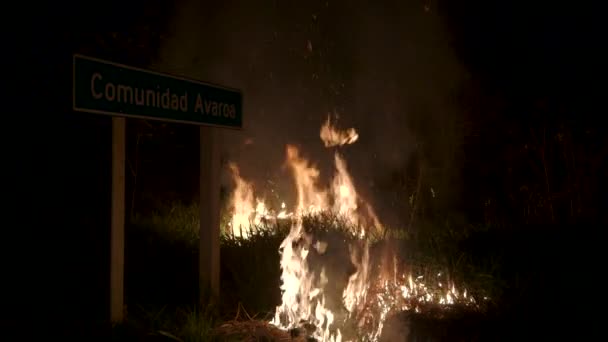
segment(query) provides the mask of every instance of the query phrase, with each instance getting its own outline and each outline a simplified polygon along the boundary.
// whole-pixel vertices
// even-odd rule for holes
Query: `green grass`
[[[130,341],[134,340],[157,341],[172,341],[193,342],[214,341],[213,329],[218,321],[219,317],[218,312],[211,306],[202,308],[196,307],[189,307],[170,309],[166,307],[158,308],[146,308],[139,306],[134,311],[129,313],[124,323],[114,328],[113,341]]]
[[[279,247],[290,228],[290,223],[269,224],[252,227],[249,238],[244,239],[225,233],[221,234],[221,280],[222,302],[212,310],[178,309],[186,303],[196,303],[198,232],[198,204],[176,204],[159,209],[146,217],[136,217],[131,228],[135,235],[131,237],[132,243],[144,241],[151,254],[134,259],[132,269],[142,270],[145,263],[166,265],[165,271],[157,266],[147,271],[156,273],[154,280],[141,281],[131,292],[140,293],[143,286],[155,287],[148,296],[139,296],[136,302],[127,303],[132,307],[153,302],[157,309],[133,313],[133,321],[138,326],[137,331],[146,331],[150,334],[163,334],[166,339],[170,335],[182,341],[197,341],[210,340],[213,326],[219,322],[234,318],[239,308],[245,308],[255,319],[269,318],[280,300],[280,289]],[[480,248],[487,243],[501,247],[501,243],[486,238],[489,227],[457,226],[420,221],[415,230],[394,229],[386,230],[382,235],[370,236],[372,258],[380,258],[385,246],[391,246],[397,253],[397,257],[415,275],[423,275],[425,279],[432,278],[439,272],[477,298],[488,297],[493,300],[501,298],[506,289],[512,289],[512,278],[505,277],[505,270],[509,261],[502,248],[495,247]],[[304,229],[320,239],[345,246],[356,238],[352,233],[353,228],[345,219],[329,214],[307,216],[303,218]],[[173,305],[173,309],[159,309],[159,296],[164,290],[167,299],[176,294],[181,295],[184,300]],[[183,284],[188,290],[176,289],[175,284]],[[172,272],[176,265],[182,267],[179,272]],[[228,217],[223,216],[222,223],[228,222]]]
[[[136,215],[132,220],[132,224],[138,226],[144,226],[165,239],[171,241],[177,241],[194,245],[198,244],[199,230],[199,207],[197,203],[193,203],[185,204],[180,202],[175,202],[158,208],[147,215]]]

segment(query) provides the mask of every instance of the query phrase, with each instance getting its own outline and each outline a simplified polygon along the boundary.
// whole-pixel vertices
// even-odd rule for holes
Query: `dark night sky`
[[[362,133],[359,143],[343,149],[361,192],[369,196],[377,207],[391,207],[391,199],[380,193],[372,194],[371,182],[381,183],[393,169],[403,169],[416,145],[423,144],[436,167],[458,173],[460,159],[453,149],[462,142],[461,115],[471,104],[461,105],[462,94],[476,88],[477,102],[492,101],[518,108],[519,104],[544,99],[581,116],[594,114],[601,95],[599,53],[602,42],[599,12],[590,6],[564,4],[469,0],[461,2],[387,1],[370,3],[346,1],[306,1],[220,2],[183,0],[175,5],[158,0],[143,8],[143,1],[124,2],[108,1],[98,7],[74,3],[62,10],[49,5],[31,13],[32,25],[22,30],[33,39],[21,42],[24,89],[33,88],[37,101],[25,92],[18,112],[36,113],[36,124],[31,126],[31,115],[14,115],[23,131],[20,148],[29,152],[17,154],[19,176],[27,175],[33,192],[48,188],[47,194],[67,194],[65,203],[86,193],[86,183],[102,188],[108,174],[94,176],[81,170],[104,168],[108,155],[103,141],[109,139],[107,118],[70,112],[71,52],[84,51],[119,61],[157,69],[243,89],[245,97],[245,129],[241,132],[224,132],[227,157],[241,164],[245,176],[260,183],[269,178],[282,178],[283,187],[290,187],[290,178],[281,168],[285,143],[296,143],[329,176],[332,154],[323,148],[318,136],[319,126],[329,112],[338,112],[341,126],[354,126]],[[109,31],[129,35],[141,28],[152,28],[137,37],[146,41],[149,52],[137,58],[124,58],[126,47],[102,48],[97,42],[97,36],[110,37]],[[179,166],[193,170],[198,166],[194,157],[189,165]],[[459,190],[456,186],[445,197],[458,196]],[[451,185],[452,175],[444,175],[443,181]],[[251,137],[255,144],[244,146],[243,142]],[[43,162],[31,156],[43,155]]]
[[[461,114],[468,107],[460,102],[463,93],[475,88],[480,102],[485,98],[517,108],[517,104],[545,99],[581,116],[598,111],[594,108],[601,98],[599,52],[602,43],[599,13],[594,7],[541,1],[532,5],[526,2],[469,0],[461,2],[387,1],[370,3],[346,1],[307,1],[219,2],[183,0],[175,6],[160,0],[143,7],[143,0],[128,3],[109,1],[98,7],[74,3],[64,9],[43,5],[31,14],[33,25],[22,29],[33,40],[21,44],[24,87],[33,87],[36,101],[24,92],[20,112],[36,113],[39,118],[33,127],[28,115],[13,115],[23,129],[21,148],[29,152],[18,154],[21,175],[30,174],[35,180],[41,167],[47,171],[43,181],[33,187],[52,187],[44,193],[65,193],[72,183],[77,198],[91,181],[76,170],[103,168],[107,152],[101,142],[107,140],[108,118],[70,113],[70,54],[88,47],[85,51],[130,64],[152,62],[149,67],[243,89],[245,97],[245,129],[241,132],[224,132],[227,157],[241,164],[245,176],[260,182],[272,177],[282,178],[285,188],[292,182],[281,169],[286,142],[302,145],[304,153],[319,164],[326,176],[330,172],[332,154],[324,149],[318,137],[319,126],[329,112],[338,112],[341,126],[354,126],[361,132],[360,142],[343,150],[360,187],[379,207],[390,206],[381,193],[372,196],[370,182],[381,182],[391,170],[403,168],[417,144],[425,145],[435,167],[458,172],[459,156],[452,149],[462,141]],[[129,34],[144,26],[153,28],[138,37],[147,41],[149,53],[140,58],[124,58],[124,48],[111,47],[107,53],[96,41],[98,35],[110,37],[109,31]],[[100,188],[106,175],[92,182]],[[251,137],[255,144],[244,146],[243,142]],[[43,163],[29,156],[43,155]],[[193,157],[191,169],[198,165]],[[443,181],[452,181],[448,174]]]
[[[169,27],[170,37],[163,45],[156,63],[160,69],[241,88],[245,97],[245,128],[243,132],[225,132],[224,139],[229,158],[238,162],[245,176],[262,185],[268,178],[279,179],[280,188],[289,188],[290,176],[280,169],[286,142],[301,145],[305,154],[318,163],[326,177],[330,174],[332,153],[324,149],[318,137],[319,126],[329,112],[340,114],[339,125],[356,127],[360,132],[360,142],[344,150],[360,191],[369,196],[378,207],[390,207],[390,200],[383,191],[372,195],[372,184],[380,182],[394,170],[403,168],[418,143],[429,147],[437,168],[452,169],[456,175],[460,166],[452,148],[462,141],[462,105],[457,99],[474,83],[486,94],[498,94],[505,101],[528,101],[548,97],[559,99],[566,92],[573,101],[583,89],[598,42],[593,36],[595,22],[582,15],[588,8],[538,3],[469,1],[446,4],[433,1],[388,1],[369,3],[348,1],[262,2],[235,1],[216,6],[194,1],[184,1],[185,5],[176,11]],[[245,139],[253,139],[254,144],[243,146]],[[459,189],[454,187],[451,195],[457,196]]]

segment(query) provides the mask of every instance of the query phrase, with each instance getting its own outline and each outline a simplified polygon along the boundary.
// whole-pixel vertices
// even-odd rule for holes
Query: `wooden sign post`
[[[126,117],[200,125],[200,246],[199,273],[201,301],[206,301],[211,297],[218,299],[220,292],[219,284],[220,268],[219,262],[220,206],[220,153],[217,127],[240,129],[242,125],[242,95],[240,91],[174,76],[128,66],[74,54],[73,75],[73,110],[114,116],[112,120],[112,191],[111,226],[110,309],[112,322],[123,321],[124,293],[125,156]]]
[[[204,302],[212,298],[219,299],[220,249],[220,208],[219,204],[220,184],[220,170],[219,141],[216,129],[212,127],[206,127],[200,126],[200,133],[200,233],[199,256],[200,270],[199,274],[200,280],[200,299]]]
[[[111,251],[110,286],[110,316],[112,322],[119,322],[123,320],[124,292],[124,242],[125,236],[124,232],[125,218],[125,161],[126,119],[122,117],[112,117],[112,188],[111,195],[112,199],[111,210]]]

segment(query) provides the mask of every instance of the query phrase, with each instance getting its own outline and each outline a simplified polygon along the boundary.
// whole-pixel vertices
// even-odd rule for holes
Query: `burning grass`
[[[362,240],[352,222],[343,216],[329,212],[321,212],[302,216],[302,239],[299,244],[310,248],[305,262],[310,274],[315,274],[315,281],[320,281],[322,270],[327,280],[321,292],[325,297],[323,308],[333,313],[333,323],[328,332],[335,332],[340,328],[343,342],[363,335],[368,340],[378,340],[382,335],[378,329],[380,321],[387,322],[404,310],[437,319],[447,319],[459,312],[479,311],[481,307],[465,300],[473,298],[481,305],[486,292],[497,293],[491,288],[479,288],[465,281],[487,272],[481,269],[472,269],[467,262],[472,256],[463,255],[458,246],[467,235],[458,235],[441,228],[444,237],[438,239],[438,231],[432,234],[410,233],[370,235]],[[222,287],[223,298],[218,316],[214,316],[213,326],[219,336],[273,334],[263,330],[272,326],[272,331],[282,331],[281,336],[297,330],[302,337],[309,331],[311,322],[299,319],[292,325],[268,325],[270,321],[254,317],[257,322],[243,322],[243,316],[235,321],[236,311],[242,306],[261,317],[275,314],[275,306],[282,302],[281,291],[280,247],[290,233],[294,218],[263,223],[249,229],[248,237],[223,234],[221,239]],[[139,284],[154,284],[155,289],[167,280],[172,283],[191,284],[196,291],[196,268],[198,237],[194,229],[192,239],[189,234],[180,234],[183,243],[173,245],[185,259],[181,261],[174,259],[176,255],[165,249],[149,248],[150,252],[159,250],[157,257],[150,255],[141,256],[143,263],[156,265],[154,271],[160,277]],[[166,238],[173,230],[184,231],[185,227],[174,227],[179,224],[187,224],[197,229],[197,225],[177,218],[191,217],[186,211],[197,211],[197,205],[177,205],[157,214],[154,228],[140,227],[139,231],[157,232],[166,231],[157,238],[136,238],[153,242],[172,243]],[[369,262],[364,301],[357,304],[357,309],[350,313],[344,302],[344,290],[358,270],[350,255],[354,248],[362,253],[367,247]],[[178,265],[189,262],[193,265],[183,268],[192,274],[175,274],[167,279],[160,262],[155,259],[163,260],[170,272]],[[165,329],[183,340],[188,333],[183,328]],[[156,300],[163,293],[157,290],[149,295]],[[324,253],[320,253],[314,245],[322,250],[324,244]],[[310,306],[314,315],[317,308]],[[324,336],[316,336],[321,341]],[[191,303],[197,300],[193,296]],[[361,253],[356,259],[361,260]],[[432,237],[433,241],[425,241]]]
[[[431,276],[429,270],[422,267],[410,267],[407,260],[402,259],[387,247],[388,240],[375,236],[361,237],[351,221],[346,218],[328,213],[302,216],[281,245],[282,262],[282,304],[277,309],[273,324],[287,330],[297,329],[310,332],[311,337],[323,341],[376,341],[380,339],[385,321],[389,316],[408,311],[429,315],[440,318],[456,311],[466,311],[479,312],[483,310],[487,297],[482,290],[468,288],[455,277],[451,277],[447,267]],[[432,269],[442,269],[436,263]]]
[[[263,199],[255,198],[254,186],[242,178],[236,164],[230,165],[235,185],[231,209],[233,216],[226,232],[246,240],[251,236],[251,226],[255,227],[262,222],[291,222],[289,231],[279,246],[281,275],[281,303],[277,306],[272,324],[287,330],[302,330],[315,339],[324,341],[342,341],[342,333],[352,332],[352,336],[345,336],[345,341],[364,336],[369,341],[377,341],[381,335],[384,322],[390,313],[409,310],[420,311],[430,306],[448,306],[460,303],[476,308],[476,299],[452,279],[441,280],[434,283],[422,282],[423,275],[416,275],[403,267],[394,250],[390,250],[381,258],[372,259],[370,254],[371,246],[385,239],[387,230],[381,223],[370,203],[358,193],[343,156],[338,150],[334,150],[335,171],[329,183],[321,183],[320,170],[293,145],[286,145],[286,164],[291,171],[297,196],[291,212],[286,212],[284,202],[278,214],[269,210]],[[320,137],[326,148],[353,144],[358,140],[356,129],[338,130],[329,118],[320,129]]]
[[[239,321],[236,320],[232,321],[226,322],[214,329],[213,336],[219,341],[234,341],[255,342],[259,342],[263,341],[268,342],[281,342],[298,341],[305,342],[306,340],[303,336],[299,338],[297,337],[294,338],[290,333],[276,327],[266,321],[257,320]]]
[[[403,311],[430,311],[456,305],[478,309],[478,300],[453,278],[439,279],[425,278],[398,256],[395,250],[380,248],[382,255],[373,255],[374,247],[386,242],[387,230],[380,222],[372,206],[357,191],[348,170],[346,161],[338,151],[334,151],[335,173],[326,187],[320,181],[320,171],[294,146],[289,144],[286,148],[286,163],[293,176],[297,200],[288,213],[284,202],[278,212],[268,208],[263,199],[256,198],[253,185],[242,178],[236,164],[230,165],[235,187],[229,211],[232,215],[223,229],[222,252],[246,257],[239,260],[228,257],[227,269],[230,277],[243,286],[236,293],[247,292],[247,297],[272,298],[271,294],[262,295],[257,279],[243,275],[241,264],[244,260],[253,261],[250,271],[257,275],[265,274],[279,283],[281,296],[271,324],[285,331],[299,331],[301,335],[323,341],[343,341],[361,340],[376,341],[381,337],[384,323],[388,316]],[[356,130],[338,131],[329,119],[321,129],[320,136],[327,148],[355,143],[358,137]],[[268,331],[256,323],[233,323],[224,325],[226,331]],[[280,254],[279,263],[270,266],[265,250]],[[272,269],[277,271],[280,264],[280,274],[273,274]],[[271,285],[262,291],[277,288]]]
[[[495,241],[491,248],[484,231],[471,227],[455,227],[447,223],[428,222],[422,217],[417,218],[415,227],[390,230],[383,226],[370,203],[358,193],[342,153],[334,149],[334,173],[327,182],[322,182],[319,170],[292,144],[286,147],[286,164],[293,177],[296,203],[281,203],[280,208],[272,208],[261,198],[257,198],[252,184],[242,178],[236,164],[230,165],[235,186],[222,222],[221,251],[222,308],[212,317],[191,316],[182,326],[164,334],[185,341],[212,340],[267,341],[401,341],[407,335],[416,340],[443,340],[447,337],[462,340],[473,340],[471,336],[453,335],[459,326],[469,327],[470,322],[480,321],[498,301],[503,307],[511,301],[519,301],[525,316],[531,302],[547,297],[545,303],[554,303],[555,296],[544,294],[548,288],[556,288],[550,279],[522,296],[526,289],[521,284],[520,270],[526,269],[529,284],[541,268],[557,265],[561,250],[535,266],[519,254],[515,242],[527,240],[527,236],[511,241]],[[164,262],[169,253],[158,253],[159,248],[148,248],[161,262],[148,255],[127,258],[127,265],[141,271],[142,267],[133,266],[133,258],[145,265],[154,265],[153,273],[158,274],[162,264],[167,265],[170,283],[191,286],[170,288],[176,293],[197,293],[198,205],[174,206],[145,220],[140,219],[135,223],[153,228],[164,243],[171,243],[187,263],[180,269],[189,275],[184,278],[174,270],[180,261]],[[327,148],[343,147],[357,141],[358,135],[354,129],[339,132],[328,119],[319,135]],[[238,319],[243,306],[267,319]],[[543,235],[536,245],[529,244],[530,251],[537,250],[538,245],[549,246]],[[145,286],[160,279],[140,281]],[[158,293],[153,291],[152,296],[158,299]],[[475,236],[483,238],[475,243]]]

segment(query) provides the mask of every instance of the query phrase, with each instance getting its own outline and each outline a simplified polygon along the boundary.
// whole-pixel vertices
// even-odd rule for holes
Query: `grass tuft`
[[[509,231],[486,227],[419,221],[417,226],[406,229],[385,229],[382,234],[366,237],[371,246],[370,257],[374,265],[398,265],[408,273],[432,281],[440,272],[443,284],[454,283],[460,292],[466,287],[468,294],[478,299],[488,297],[487,306],[505,308],[521,298],[534,299],[540,290],[531,286],[537,269],[529,261],[538,259],[532,242],[525,243],[532,234],[521,229]],[[279,246],[289,232],[292,222],[287,219],[250,227],[248,237],[244,238],[224,232],[221,236],[221,280],[222,302],[213,310],[202,309],[182,310],[172,309],[156,310],[154,314],[138,313],[135,322],[142,322],[137,331],[145,330],[165,338],[184,341],[214,340],[213,332],[221,323],[233,322],[229,329],[261,329],[258,325],[235,323],[245,308],[252,321],[270,316],[280,302],[280,289]],[[127,243],[127,275],[136,278],[127,281],[127,300],[129,306],[151,304],[155,305],[179,295],[181,299],[174,308],[197,302],[198,260],[198,204],[176,204],[162,208],[146,217],[140,216],[133,221]],[[354,271],[345,267],[351,260],[341,251],[357,239],[358,227],[352,225],[346,218],[327,213],[302,217],[303,229],[315,239],[325,241],[330,246],[323,260],[331,262],[325,266],[337,274]],[[390,254],[386,251],[394,252],[394,260],[387,259]],[[542,244],[542,235],[538,235],[538,244]],[[550,257],[545,257],[546,265],[550,265]]]

